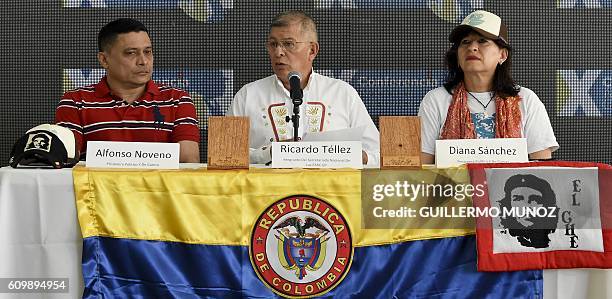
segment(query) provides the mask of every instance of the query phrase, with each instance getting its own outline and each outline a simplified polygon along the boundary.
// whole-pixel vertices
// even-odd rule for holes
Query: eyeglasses
[[[267,41],[265,44],[266,49],[271,52],[273,51],[280,46],[282,49],[291,52],[296,51],[296,48],[297,44],[304,43],[312,43],[309,41],[300,41],[286,40],[282,40],[280,41]]]

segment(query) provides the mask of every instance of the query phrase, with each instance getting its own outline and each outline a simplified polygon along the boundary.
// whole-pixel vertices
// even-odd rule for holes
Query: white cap
[[[471,13],[463,20],[461,24],[454,28],[449,36],[449,40],[454,43],[459,41],[457,40],[465,36],[463,35],[471,30],[475,30],[480,34],[487,38],[495,40],[499,39],[508,45],[508,31],[506,26],[502,22],[500,17],[492,13],[482,10],[478,10]]]

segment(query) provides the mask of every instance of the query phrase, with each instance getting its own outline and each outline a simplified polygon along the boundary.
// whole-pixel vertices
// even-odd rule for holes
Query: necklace
[[[491,92],[490,94],[490,98],[486,105],[484,104],[476,97],[469,91],[467,91],[469,95],[471,95],[484,109],[486,114],[486,111],[490,103],[491,103],[495,96],[495,92]]]

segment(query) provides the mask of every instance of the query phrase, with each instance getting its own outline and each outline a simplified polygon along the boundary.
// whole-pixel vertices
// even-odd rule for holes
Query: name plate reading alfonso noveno
[[[362,161],[362,145],[360,141],[346,141],[336,142],[328,141],[322,142],[319,141],[315,142],[278,142],[272,143],[272,168],[354,168],[359,169],[363,168]]]
[[[86,167],[113,168],[133,168],[156,169],[179,169],[179,161],[180,145],[176,143],[131,142],[90,141],[87,144],[86,163]]]

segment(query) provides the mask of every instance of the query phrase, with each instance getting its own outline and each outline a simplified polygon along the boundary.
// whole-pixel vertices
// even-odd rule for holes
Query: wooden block
[[[207,161],[209,169],[249,169],[249,131],[250,125],[248,117],[239,117],[213,116],[208,119],[208,159]]]
[[[421,137],[420,118],[417,116],[382,116],[379,118],[380,138],[380,163],[381,169],[408,168],[421,168]]]

